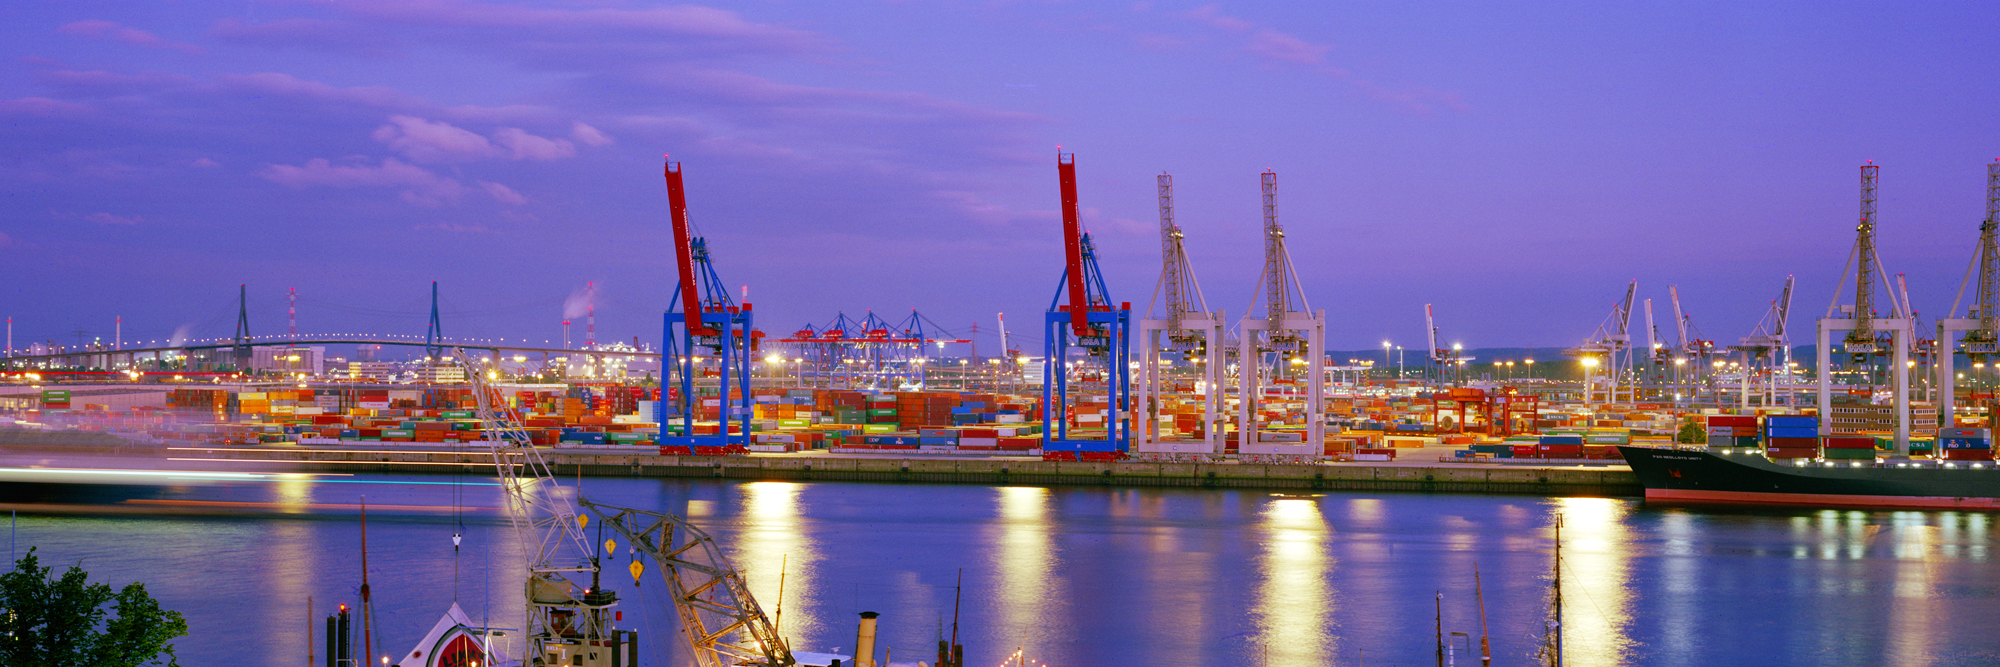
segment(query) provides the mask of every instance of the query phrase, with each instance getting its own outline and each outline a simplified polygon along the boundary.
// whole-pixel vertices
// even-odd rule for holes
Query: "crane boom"
[[[461,348],[454,348],[453,355],[473,387],[484,440],[489,444],[497,474],[509,506],[509,516],[528,558],[524,595],[527,605],[526,660],[552,662],[559,656],[583,655],[583,646],[610,646],[614,639],[611,623],[615,616],[609,609],[618,602],[615,594],[569,578],[586,572],[595,577],[599,566],[592,543],[583,533],[576,506],[562,489],[516,415],[489,383],[484,370]]]
[[[668,189],[673,233],[683,313],[686,317],[690,332],[699,335],[713,335],[715,331],[702,323],[699,288],[695,278],[692,237],[689,226],[682,174],[680,162],[665,162],[664,173]]]
[[[1087,319],[1090,305],[1085,281],[1083,257],[1083,246],[1075,171],[1075,158],[1073,153],[1065,154],[1057,152],[1066,259],[1066,277],[1071,328],[1077,336],[1087,335],[1090,328]]]
[[[614,506],[584,500],[579,502],[659,568],[668,585],[679,615],[681,636],[700,667],[788,667],[797,664],[787,644],[755,598],[741,574],[708,534],[680,516],[660,512]],[[635,582],[644,570],[635,560],[633,567]]]
[[[1426,328],[1431,362],[1443,361],[1443,352],[1438,345],[1438,330],[1435,324],[1432,304],[1425,304],[1426,318]]]
[[[1651,299],[1649,298],[1644,300],[1645,319],[1648,338],[1648,350],[1657,350],[1660,346],[1658,340],[1658,331],[1655,325]]]
[[[1677,345],[1685,352],[1689,345],[1687,326],[1678,297],[1677,286],[1669,285],[1669,291],[1670,299],[1674,315],[1674,319],[1677,330]]]

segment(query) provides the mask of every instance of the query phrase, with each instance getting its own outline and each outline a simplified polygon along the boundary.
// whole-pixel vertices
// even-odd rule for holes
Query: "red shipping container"
[[[1582,458],[1584,445],[1572,445],[1545,444],[1536,446],[1542,458]]]
[[[1818,438],[1778,437],[1767,438],[1767,447],[1773,449],[1817,448],[1820,443]],[[1870,442],[1872,448],[1872,438]]]
[[[1943,460],[1958,461],[1991,461],[1995,459],[1993,449],[1947,449],[1943,451]]]
[[[1830,436],[1824,439],[1824,446],[1829,449],[1873,449],[1876,441],[1870,437]]]
[[[1756,417],[1747,415],[1711,415],[1707,417],[1707,426],[1716,427],[1748,427],[1754,429],[1757,425]]]
[[[1513,458],[1541,458],[1540,454],[1538,450],[1539,445],[1512,445],[1512,452]]]

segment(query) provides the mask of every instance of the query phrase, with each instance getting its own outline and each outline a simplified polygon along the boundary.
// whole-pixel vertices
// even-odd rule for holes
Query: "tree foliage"
[[[1707,442],[1707,436],[1706,432],[1698,419],[1694,417],[1687,417],[1677,433],[1676,441],[1685,444],[1703,444]]]
[[[140,667],[146,665],[179,665],[170,641],[187,634],[187,625],[179,612],[165,610],[136,581],[115,592],[109,585],[88,583],[86,571],[75,565],[56,578],[51,567],[41,566],[32,547],[17,562],[13,571],[0,575],[0,667],[67,665],[94,667]]]

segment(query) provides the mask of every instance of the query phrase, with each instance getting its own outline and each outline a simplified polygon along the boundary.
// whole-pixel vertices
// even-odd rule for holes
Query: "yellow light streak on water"
[[[1553,501],[1563,514],[1562,545],[1563,562],[1565,664],[1578,667],[1631,664],[1631,612],[1629,564],[1631,556],[1625,520],[1629,505],[1614,499],[1571,497]]]
[[[808,611],[819,606],[813,595],[819,553],[805,536],[806,530],[801,518],[799,497],[805,485],[789,482],[753,482],[742,485],[743,528],[733,551],[737,567],[743,571],[747,583],[767,614],[776,617],[782,569],[784,594],[784,612],[778,632],[782,636],[801,637],[819,634],[821,620]]]
[[[1259,628],[1259,659],[1268,651],[1269,665],[1277,667],[1323,665],[1328,654],[1327,616],[1332,612],[1326,575],[1330,564],[1325,544],[1330,532],[1316,500],[1274,497],[1264,508],[1261,529],[1264,534],[1264,550],[1257,563],[1261,578],[1253,609]]]
[[[1071,640],[1062,621],[1067,615],[1068,603],[1050,591],[1066,589],[1057,572],[1060,558],[1054,551],[1050,537],[1052,530],[1049,520],[1051,496],[1050,489],[1037,487],[1002,487],[994,490],[999,518],[989,532],[990,570],[997,574],[1002,636],[1022,636],[1029,656],[1043,653],[1037,648],[1058,637],[1065,641]]]

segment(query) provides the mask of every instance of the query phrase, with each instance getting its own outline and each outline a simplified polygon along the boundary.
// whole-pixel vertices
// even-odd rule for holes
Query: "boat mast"
[[[1483,602],[1483,588],[1480,581],[1480,576],[1476,562],[1474,566],[1475,582],[1475,595],[1479,609],[1481,628],[1481,661],[1482,667],[1491,667],[1491,655],[1487,625]]]
[[[1562,589],[1560,584],[1562,563],[1561,550],[1562,543],[1560,533],[1563,522],[1563,515],[1559,512],[1556,516],[1555,531],[1554,587],[1555,644],[1554,653],[1556,667],[1562,667],[1563,639],[1563,606]]]

